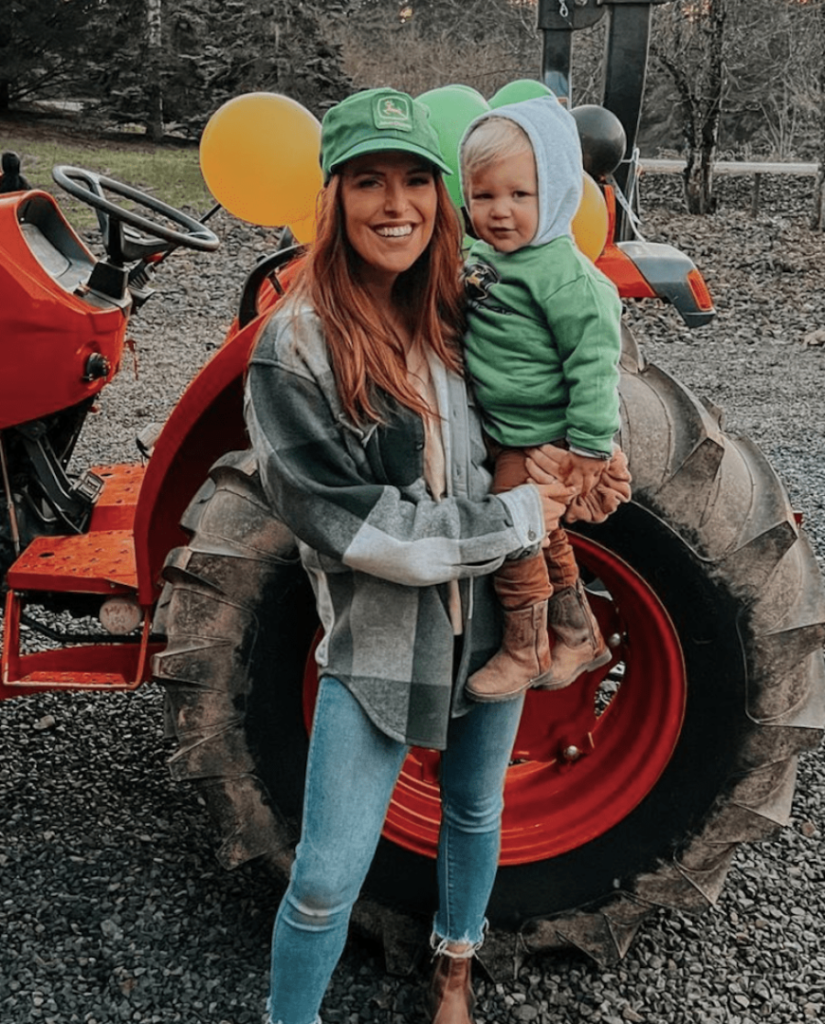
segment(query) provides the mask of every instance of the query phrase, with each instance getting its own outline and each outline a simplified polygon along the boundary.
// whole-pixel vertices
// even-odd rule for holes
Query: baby
[[[465,271],[469,308],[466,359],[495,459],[493,492],[501,492],[528,480],[526,449],[552,443],[554,473],[560,481],[560,500],[581,505],[594,500],[604,477],[613,496],[606,510],[629,498],[627,463],[612,441],[619,426],[618,371],[621,305],[614,285],[576,248],[570,225],[581,200],[583,181],[581,149],[575,119],[550,95],[499,108],[474,120],[459,147],[465,205],[479,240],[471,247]],[[505,616],[502,648],[467,684],[468,695],[479,701],[511,700],[527,688],[560,689],[582,674],[606,664],[611,656],[589,604],[566,530],[559,524],[537,556],[505,561],[493,580]],[[547,624],[556,636],[551,654]]]

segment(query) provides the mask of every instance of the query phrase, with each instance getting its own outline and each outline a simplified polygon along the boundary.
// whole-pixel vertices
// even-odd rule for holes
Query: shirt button
[[[423,450],[425,446],[423,441],[418,441],[420,442],[416,442],[415,448],[418,452],[419,451]]]
[[[528,538],[531,542],[535,540],[537,535],[536,534],[534,530],[530,529],[528,532]]]

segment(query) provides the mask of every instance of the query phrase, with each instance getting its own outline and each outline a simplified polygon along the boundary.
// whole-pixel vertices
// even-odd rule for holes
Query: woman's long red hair
[[[358,277],[359,257],[346,237],[339,174],[334,175],[319,197],[316,239],[290,291],[308,300],[321,320],[342,405],[354,423],[379,422],[383,419],[379,389],[409,408],[425,416],[429,410],[410,381],[401,340],[382,317]],[[432,240],[414,265],[397,278],[392,296],[412,327],[414,338],[437,355],[449,369],[462,373],[460,339],[464,329],[463,290],[460,280],[461,228],[444,183],[436,173],[437,207]]]

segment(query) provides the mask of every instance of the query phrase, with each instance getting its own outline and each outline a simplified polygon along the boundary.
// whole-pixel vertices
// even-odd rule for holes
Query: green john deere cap
[[[389,88],[377,88],[356,93],[329,109],[322,121],[321,146],[321,163],[325,184],[335,169],[349,159],[368,153],[399,150],[421,156],[447,174],[452,173],[441,152],[437,135],[429,120],[429,109],[406,94]]]

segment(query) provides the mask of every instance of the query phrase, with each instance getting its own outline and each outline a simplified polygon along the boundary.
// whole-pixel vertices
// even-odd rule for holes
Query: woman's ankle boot
[[[434,970],[428,996],[428,1005],[431,1024],[474,1024],[472,1016],[475,1004],[475,996],[471,984],[472,957],[452,957],[443,954],[436,956]]]

